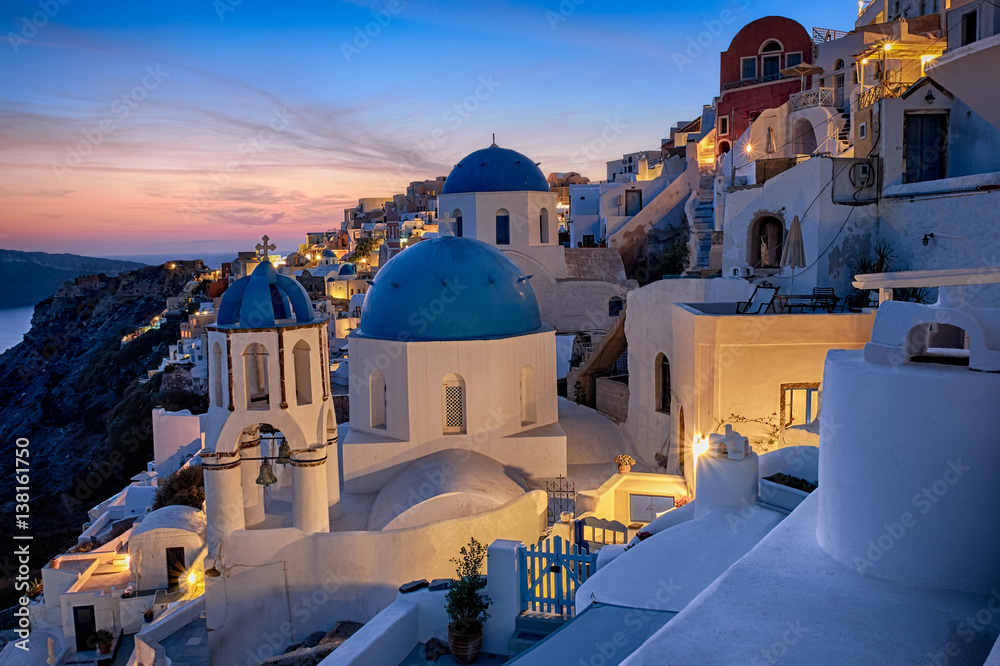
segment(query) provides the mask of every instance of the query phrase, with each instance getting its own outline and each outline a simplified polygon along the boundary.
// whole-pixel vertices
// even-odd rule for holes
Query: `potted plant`
[[[100,654],[106,654],[110,653],[114,638],[111,632],[104,629],[96,631],[93,635],[93,641],[96,645]]]
[[[483,625],[490,616],[487,610],[492,603],[490,597],[482,592],[486,585],[486,579],[481,572],[487,548],[473,537],[467,546],[461,547],[459,557],[450,559],[456,566],[457,578],[452,581],[447,594],[446,612],[449,618],[449,646],[457,664],[473,664],[477,659],[482,646],[483,634]]]
[[[143,619],[145,623],[151,623],[154,618],[154,612],[152,606],[148,606],[143,613]]]
[[[624,474],[629,473],[633,464],[635,464],[635,460],[628,454],[621,454],[616,456],[613,460],[618,466],[619,473]]]

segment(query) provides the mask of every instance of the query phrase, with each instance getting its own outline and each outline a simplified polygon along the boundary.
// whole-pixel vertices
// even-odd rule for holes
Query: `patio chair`
[[[757,286],[749,300],[745,303],[737,303],[737,314],[761,314],[765,313],[771,308],[774,298],[780,287],[775,287],[765,282]]]
[[[832,313],[840,299],[836,296],[833,287],[814,287],[812,291],[813,297],[813,310],[822,309]]]
[[[842,312],[845,311],[861,313],[866,308],[870,306],[870,292],[865,291],[865,292],[858,293],[845,297],[841,310]]]

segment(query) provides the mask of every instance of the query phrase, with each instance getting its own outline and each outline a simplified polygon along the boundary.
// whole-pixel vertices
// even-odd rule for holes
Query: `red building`
[[[783,17],[771,16],[753,21],[740,30],[731,42],[729,49],[721,54],[720,89],[716,121],[717,138],[716,143],[718,153],[728,152],[733,144],[762,111],[780,106],[801,89],[801,77],[784,77],[779,73],[782,69],[813,61],[813,42],[805,28],[796,21]]]

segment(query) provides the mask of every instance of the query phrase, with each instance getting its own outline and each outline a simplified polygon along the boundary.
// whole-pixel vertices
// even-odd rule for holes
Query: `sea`
[[[0,309],[0,354],[22,342],[24,334],[30,330],[34,305],[16,308]],[[235,250],[226,252],[151,254],[123,255],[107,255],[102,258],[132,261],[152,265],[162,264],[172,260],[185,260],[202,259],[209,268],[218,268],[222,263],[231,261],[236,258],[237,254]]]

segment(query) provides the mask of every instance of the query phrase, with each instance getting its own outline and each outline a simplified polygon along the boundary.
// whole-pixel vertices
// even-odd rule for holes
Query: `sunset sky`
[[[693,119],[718,91],[719,53],[743,24],[765,15],[785,15],[811,26],[851,30],[857,6],[853,0],[813,3],[796,0],[715,0],[693,3],[581,0],[461,2],[409,0],[330,2],[239,0],[155,1],[39,0],[3,2],[0,14],[0,248],[98,255],[249,249],[266,232],[287,252],[309,231],[340,227],[344,209],[362,196],[387,196],[403,190],[409,181],[444,175],[468,152],[487,146],[494,131],[499,145],[530,155],[544,172],[573,170],[603,180],[604,161],[632,151],[657,148],[673,122]],[[614,138],[596,155],[587,147],[603,134]]]

